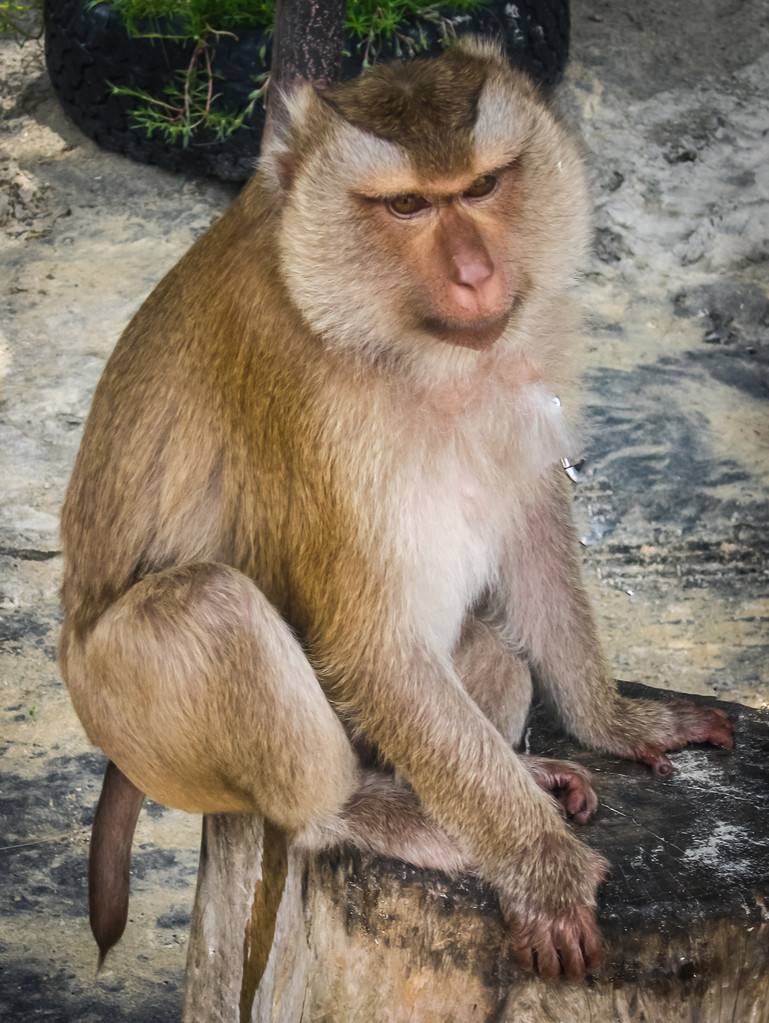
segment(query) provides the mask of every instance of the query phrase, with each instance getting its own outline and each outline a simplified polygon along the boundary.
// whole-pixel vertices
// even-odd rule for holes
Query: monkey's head
[[[495,44],[465,38],[439,58],[377,66],[352,81],[321,90],[301,84],[284,97],[256,177],[280,202],[278,240],[283,274],[291,296],[310,326],[329,344],[351,347],[378,357],[388,352],[413,358],[427,351],[476,351],[520,342],[527,307],[549,301],[567,287],[584,249],[587,219],[583,168],[575,146],[527,77],[513,70]]]

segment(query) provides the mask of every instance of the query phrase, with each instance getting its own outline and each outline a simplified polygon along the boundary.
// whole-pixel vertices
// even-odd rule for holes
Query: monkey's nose
[[[506,300],[504,283],[500,275],[494,272],[493,267],[490,271],[483,267],[472,266],[464,275],[464,280],[453,280],[449,290],[453,316],[461,318],[491,318],[501,315],[506,306]]]
[[[479,256],[472,258],[454,257],[452,261],[452,279],[453,283],[477,289],[494,274],[494,267],[490,260]]]

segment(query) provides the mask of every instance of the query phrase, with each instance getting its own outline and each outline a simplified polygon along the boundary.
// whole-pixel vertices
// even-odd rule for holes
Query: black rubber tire
[[[111,94],[111,84],[137,88],[159,96],[176,71],[189,63],[194,44],[129,37],[120,15],[106,3],[89,8],[86,0],[45,0],[45,50],[49,77],[64,110],[86,135],[102,146],[138,161],[156,164],[171,170],[211,175],[224,180],[241,181],[249,177],[258,154],[265,112],[258,102],[250,122],[222,142],[199,131],[187,148],[156,136],[150,137],[130,123],[135,100]],[[458,31],[494,35],[503,39],[512,63],[529,72],[545,90],[559,81],[568,58],[569,32],[569,0],[490,0],[489,4],[456,26]],[[223,107],[235,111],[245,106],[256,76],[269,66],[269,46],[263,29],[238,29],[236,39],[224,35],[214,49],[213,66]],[[359,74],[361,63],[354,54],[343,61],[343,77]],[[431,53],[442,51],[436,31],[428,30]],[[384,50],[379,59],[392,59],[394,52]]]

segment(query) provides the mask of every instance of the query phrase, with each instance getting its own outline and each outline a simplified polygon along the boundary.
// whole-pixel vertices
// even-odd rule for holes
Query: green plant
[[[130,97],[140,102],[132,113],[132,122],[149,137],[156,133],[160,134],[170,143],[180,142],[184,147],[188,145],[194,133],[201,128],[206,128],[218,143],[243,126],[252,113],[256,103],[265,94],[269,77],[267,72],[254,77],[254,88],[250,93],[246,105],[234,112],[219,109],[216,105],[221,95],[214,92],[214,74],[212,69],[210,37],[221,35],[210,30],[199,36],[187,68],[177,71],[175,80],[167,86],[161,97],[154,96],[147,91],[113,85],[112,94]]]
[[[247,25],[268,27],[274,22],[275,0],[91,0],[91,6],[104,2],[110,2],[111,6],[119,12],[130,34],[138,36],[159,35],[164,38],[197,39],[208,31],[219,31]],[[177,34],[169,34],[167,30],[155,32],[152,26],[167,21],[176,22],[179,30]]]
[[[158,97],[142,90],[119,86],[112,86],[113,94],[132,97],[138,103],[132,113],[132,123],[148,135],[160,134],[170,143],[189,144],[196,132],[204,129],[215,141],[221,141],[245,125],[258,101],[264,99],[269,75],[256,76],[247,104],[237,111],[223,110],[212,67],[212,51],[221,35],[236,35],[236,28],[247,26],[272,29],[276,0],[109,0],[121,16],[129,33],[137,37],[194,41],[194,49],[187,67],[177,71],[175,78]],[[397,56],[412,56],[428,48],[426,25],[435,28],[444,46],[455,36],[455,22],[483,4],[486,0],[455,0],[449,5],[421,0],[349,0],[346,21],[347,33],[366,67],[375,61],[384,43],[391,44]],[[89,0],[92,7],[107,0]]]
[[[266,28],[272,27],[275,11],[275,0],[109,0],[114,8],[119,11],[130,33],[141,36],[158,34],[168,37],[166,32],[156,33],[151,26],[165,20],[178,22],[179,32],[174,38],[198,38],[207,31],[229,29],[245,25]],[[347,7],[346,27],[350,35],[368,48],[377,40],[396,38],[404,23],[422,21],[440,25],[451,37],[454,13],[461,15],[478,8],[484,0],[454,0],[446,5],[431,0],[349,0]],[[93,5],[107,0],[92,0]],[[446,13],[450,8],[452,15]]]
[[[357,50],[362,53],[364,67],[375,61],[383,42],[393,43],[396,56],[412,56],[427,49],[428,42],[425,32],[425,26],[430,24],[436,27],[443,45],[447,45],[455,35],[455,20],[479,8],[485,0],[453,0],[450,4],[409,0],[351,0],[347,9],[346,27],[350,36],[357,41]],[[403,31],[404,26],[410,24],[417,29],[417,38]]]

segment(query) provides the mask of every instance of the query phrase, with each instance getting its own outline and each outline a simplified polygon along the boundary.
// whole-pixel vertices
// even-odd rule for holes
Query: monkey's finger
[[[712,744],[728,750],[734,750],[734,737],[732,732],[725,729],[714,729],[707,740]]]
[[[539,941],[535,947],[537,962],[537,972],[542,979],[551,980],[558,978],[561,973],[561,963],[555,946],[549,933]]]
[[[708,742],[730,750],[734,748],[734,732],[732,723],[724,712],[713,708],[712,714],[713,718],[707,738]]]
[[[534,972],[533,950],[529,944],[518,945],[513,944],[513,956],[518,966],[525,971],[530,973]]]
[[[587,822],[597,809],[598,801],[596,793],[587,781],[580,777],[576,776],[571,778],[565,796],[565,807],[568,814],[578,823],[583,824]]]
[[[603,959],[603,945],[600,933],[591,914],[591,919],[584,922],[582,934],[582,948],[585,965],[588,971],[595,969],[600,965]]]
[[[666,777],[672,774],[674,769],[672,763],[660,747],[645,746],[638,749],[635,755],[635,759],[648,765],[658,777]]]
[[[587,818],[592,817],[597,810],[599,801],[596,793],[592,786],[588,785],[586,792],[586,804]]]
[[[567,814],[578,822],[583,823],[589,817],[588,808],[588,801],[587,794],[582,785],[572,785],[564,792],[564,804]]]
[[[568,814],[572,816],[586,808],[586,795],[583,786],[578,783],[572,782],[565,788],[563,796],[564,803]]]
[[[553,929],[555,933],[554,940],[555,946],[559,955],[564,975],[569,981],[577,981],[584,977],[585,971],[585,964],[580,943],[580,929],[571,922],[567,923],[558,922]]]
[[[557,950],[564,976],[569,980],[579,980],[585,976],[585,963],[580,940],[582,936],[583,927],[582,914],[578,912],[577,916],[562,917],[554,922],[552,927],[553,943]]]
[[[663,754],[660,754],[650,761],[650,765],[657,776],[662,777],[668,777],[673,773],[674,769],[673,765],[669,758]]]

